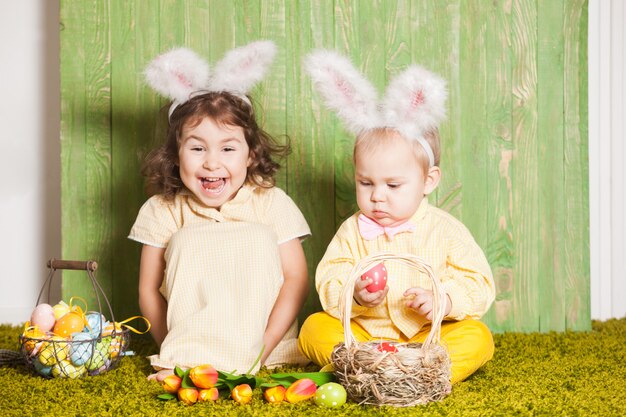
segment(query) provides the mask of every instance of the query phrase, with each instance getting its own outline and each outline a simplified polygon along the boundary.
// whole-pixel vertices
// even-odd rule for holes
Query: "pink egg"
[[[375,266],[364,273],[361,277],[362,280],[371,279],[373,282],[365,288],[370,292],[375,292],[384,289],[387,283],[387,271],[383,263],[380,263]]]
[[[43,303],[36,306],[31,315],[31,325],[38,326],[41,331],[46,332],[50,331],[53,327],[55,323],[55,319],[54,312],[52,306],[46,303]]]

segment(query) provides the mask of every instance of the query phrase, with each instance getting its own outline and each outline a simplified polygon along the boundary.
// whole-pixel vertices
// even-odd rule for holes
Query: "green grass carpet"
[[[593,331],[584,333],[509,334],[495,335],[496,351],[494,359],[467,380],[454,386],[452,394],[439,403],[407,408],[361,406],[350,402],[340,408],[331,410],[317,407],[312,401],[296,404],[281,403],[274,406],[263,402],[260,390],[255,390],[252,404],[242,406],[230,400],[186,406],[176,401],[162,402],[155,397],[163,391],[157,383],[145,380],[150,371],[148,362],[143,355],[154,352],[155,346],[146,339],[134,335],[130,347],[140,355],[123,358],[119,367],[103,375],[76,380],[56,379],[48,380],[31,374],[21,365],[0,367],[0,416],[11,416],[257,416],[413,416],[622,416],[626,415],[626,319],[593,322]],[[0,349],[17,349],[17,340],[20,329],[12,326],[0,325]],[[315,371],[314,366],[304,369],[282,368],[278,371]]]

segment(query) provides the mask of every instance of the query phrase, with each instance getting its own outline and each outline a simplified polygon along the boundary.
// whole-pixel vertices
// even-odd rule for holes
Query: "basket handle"
[[[84,261],[62,260],[52,258],[47,261],[47,266],[50,270],[48,276],[41,289],[38,296],[36,305],[39,304],[45,288],[48,287],[48,300],[50,300],[50,290],[51,284],[54,274],[57,269],[72,270],[82,270],[86,271],[92,285],[92,288],[98,304],[98,312],[102,313],[102,307],[100,297],[101,295],[103,297],[108,307],[111,319],[115,324],[115,319],[112,307],[104,291],[96,279],[94,274],[98,267],[97,261],[91,260]],[[116,332],[114,324],[113,333],[114,337]],[[100,337],[102,333],[102,329],[100,329]]]
[[[432,281],[432,290],[434,295],[433,302],[433,317],[430,331],[423,345],[425,349],[432,343],[439,343],[441,331],[441,324],[445,315],[445,300],[446,294],[441,290],[439,280],[437,279],[431,266],[422,258],[412,254],[397,254],[386,252],[382,252],[377,254],[367,256],[361,259],[351,270],[350,275],[343,288],[339,301],[339,314],[344,330],[344,342],[348,350],[356,341],[350,327],[351,311],[353,302],[354,288],[356,280],[365,272],[375,265],[383,261],[397,261],[414,268],[419,271],[425,272]]]
[[[47,262],[47,267],[51,269],[79,270],[84,270],[94,272],[97,270],[98,266],[97,262],[92,260],[83,261],[60,260],[52,258]]]

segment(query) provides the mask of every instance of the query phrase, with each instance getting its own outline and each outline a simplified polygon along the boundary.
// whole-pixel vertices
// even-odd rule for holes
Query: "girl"
[[[260,361],[251,372],[256,372],[261,364],[302,363],[307,361],[297,352],[296,340],[297,330],[296,317],[307,295],[308,283],[306,263],[300,240],[311,234],[304,217],[290,198],[274,184],[274,175],[279,166],[272,158],[286,151],[257,125],[253,109],[245,93],[252,83],[249,78],[260,79],[275,46],[268,42],[256,42],[228,54],[211,77],[195,72],[203,64],[190,50],[175,50],[155,59],[146,72],[149,84],[174,99],[166,142],[148,157],[143,172],[147,177],[147,188],[153,196],[142,207],[129,237],[143,244],[140,263],[139,300],[141,311],[152,323],[152,334],[160,349],[160,353],[149,358],[156,369],[164,369],[159,380],[175,366],[189,367],[206,363],[227,371],[248,369],[263,350]],[[181,86],[190,90],[181,94],[170,93]],[[235,75],[229,86],[227,78],[231,74]]]

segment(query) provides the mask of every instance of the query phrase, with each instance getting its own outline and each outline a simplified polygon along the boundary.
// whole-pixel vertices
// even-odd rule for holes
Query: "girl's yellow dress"
[[[278,249],[280,244],[295,238],[303,238],[311,234],[309,228],[299,209],[283,191],[276,187],[268,189],[246,185],[232,199],[218,210],[203,206],[188,191],[180,192],[171,203],[159,196],[152,197],[144,204],[128,237],[143,244],[164,248],[166,264],[161,291],[168,303],[167,318],[168,333],[158,354],[150,357],[151,364],[158,368],[172,368],[177,365],[189,367],[201,364],[210,364],[220,370],[245,372],[253,363],[261,351],[263,336],[269,316],[283,282],[282,270]],[[308,362],[297,350],[297,323],[295,322],[265,363],[268,367],[286,363],[302,364]]]

